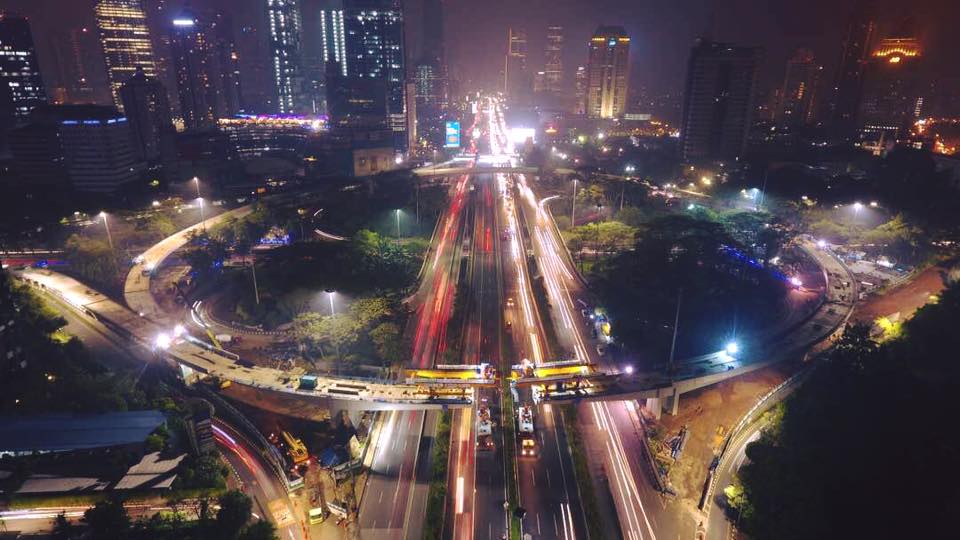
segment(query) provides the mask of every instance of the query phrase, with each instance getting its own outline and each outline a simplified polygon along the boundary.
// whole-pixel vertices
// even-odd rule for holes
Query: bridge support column
[[[673,395],[668,397],[668,401],[664,405],[664,411],[669,407],[668,414],[677,415],[678,411],[680,396],[679,390],[675,386]]]
[[[658,421],[661,417],[663,409],[661,398],[654,397],[652,398],[646,398],[645,403],[645,408],[649,411],[653,413],[655,417]]]
[[[336,426],[348,426],[359,427],[361,422],[363,411],[351,409],[344,409],[337,412],[336,416],[334,418]]]

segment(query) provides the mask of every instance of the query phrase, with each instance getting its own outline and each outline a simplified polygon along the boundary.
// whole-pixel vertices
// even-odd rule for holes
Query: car
[[[514,307],[515,303],[513,298],[512,297],[508,297],[506,300],[506,306],[509,307]]]
[[[595,348],[598,355],[600,356],[604,356],[606,352],[606,347],[602,344],[597,344]]]

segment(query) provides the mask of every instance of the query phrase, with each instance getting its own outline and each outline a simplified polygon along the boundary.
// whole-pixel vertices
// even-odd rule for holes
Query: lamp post
[[[859,202],[855,202],[853,205],[854,213],[854,223],[856,223],[860,211],[863,207],[863,204]]]
[[[331,315],[335,315],[334,298],[335,291],[331,289],[326,289],[325,291],[328,295],[330,305],[330,309]]]
[[[400,220],[400,209],[396,209],[395,212],[396,217],[397,237],[397,245],[399,248],[401,235]]]
[[[603,205],[598,202],[596,206],[598,213],[596,224],[597,225],[596,229],[595,250],[595,260],[599,260],[600,234],[602,217],[602,213]]]
[[[570,225],[572,229],[575,225],[575,213],[576,201],[577,183],[577,179],[578,178],[574,177],[573,182],[573,195],[571,209],[571,223]]]
[[[195,176],[193,180],[196,189],[197,199],[199,201],[201,218],[201,226],[203,231],[205,232],[205,222],[203,206],[203,200],[201,196],[199,184],[199,178]]]
[[[112,238],[109,227],[107,219],[107,215],[105,212],[101,211],[99,215],[103,220],[107,236],[109,248],[113,251],[113,245]]]

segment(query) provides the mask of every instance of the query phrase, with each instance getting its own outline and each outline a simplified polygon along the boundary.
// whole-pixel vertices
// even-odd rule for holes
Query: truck
[[[477,449],[481,451],[490,451],[494,450],[494,446],[492,434],[493,425],[489,408],[485,404],[478,408],[477,416]]]
[[[318,377],[314,375],[304,375],[300,377],[299,384],[299,390],[316,390],[318,383]]]
[[[536,457],[538,453],[534,422],[534,415],[533,406],[524,404],[520,406],[517,411],[518,433],[518,438],[520,446],[520,457]]]

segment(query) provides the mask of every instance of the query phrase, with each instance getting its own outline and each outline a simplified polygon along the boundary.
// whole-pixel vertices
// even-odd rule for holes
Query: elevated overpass
[[[296,375],[272,368],[256,366],[232,353],[217,350],[185,335],[175,336],[174,325],[164,325],[139,314],[65,275],[45,270],[28,269],[14,273],[19,279],[66,302],[72,308],[99,322],[115,333],[145,347],[154,348],[160,357],[178,366],[187,382],[208,378],[231,382],[223,390],[228,395],[259,407],[290,413],[297,412],[300,417],[326,418],[332,410],[424,410],[468,407],[472,402],[473,390],[469,387],[448,385],[426,381],[410,384],[335,377],[319,377],[315,389],[300,389]]]

